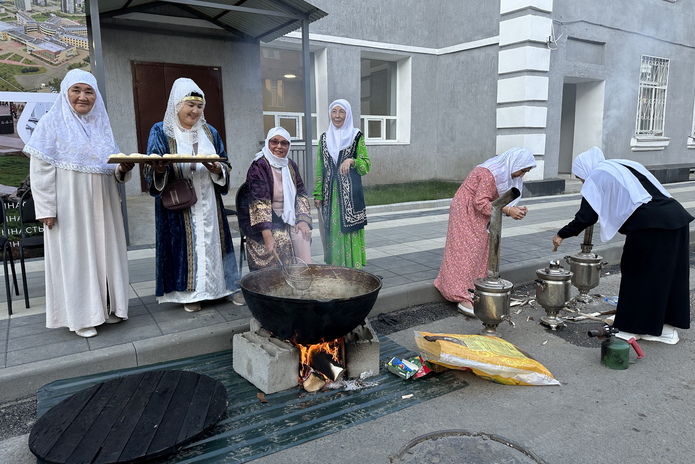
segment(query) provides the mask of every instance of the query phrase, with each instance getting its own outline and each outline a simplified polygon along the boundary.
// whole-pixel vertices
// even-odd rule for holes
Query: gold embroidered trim
[[[250,222],[251,226],[261,223],[266,222],[272,222],[272,205],[270,200],[254,200],[251,204],[249,208]]]

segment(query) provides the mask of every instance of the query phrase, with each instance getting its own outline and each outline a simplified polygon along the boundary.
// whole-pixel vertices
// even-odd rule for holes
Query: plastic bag
[[[480,335],[439,334],[423,332],[415,332],[415,338],[422,357],[427,361],[453,369],[469,368],[478,376],[497,383],[508,385],[530,385],[547,386],[560,384],[546,368],[512,344],[500,338]]]

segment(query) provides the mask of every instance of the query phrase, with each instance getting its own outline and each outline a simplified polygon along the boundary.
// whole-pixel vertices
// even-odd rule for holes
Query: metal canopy
[[[303,178],[308,185],[313,185],[314,177],[312,158],[312,139],[309,70],[309,24],[328,15],[324,11],[302,0],[87,0],[86,13],[90,23],[93,54],[92,70],[100,88],[105,89],[101,31],[101,23],[105,18],[115,26],[138,29],[146,28],[152,32],[156,29],[170,33],[181,34],[183,29],[191,29],[195,35],[207,35],[255,42],[260,41],[269,42],[297,29],[302,28],[302,55],[305,97],[304,106],[304,140],[305,144]],[[127,243],[130,244],[126,198],[123,184],[119,184]]]
[[[312,22],[328,15],[324,11],[303,0],[99,0],[98,9],[101,19],[110,19],[116,22],[126,21],[131,24],[135,22],[146,22],[158,28],[165,29],[188,27],[197,28],[199,32],[205,31],[211,35],[219,35],[244,40],[269,42],[302,27],[304,21]],[[90,1],[87,5],[87,16],[91,11]]]

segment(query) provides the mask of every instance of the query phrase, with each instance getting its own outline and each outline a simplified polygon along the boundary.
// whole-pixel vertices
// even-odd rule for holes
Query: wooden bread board
[[[185,162],[194,162],[198,163],[220,161],[224,159],[218,156],[220,155],[199,155],[195,156],[191,155],[147,156],[131,156],[123,154],[109,155],[108,163],[114,164],[117,163],[150,163],[154,161]]]

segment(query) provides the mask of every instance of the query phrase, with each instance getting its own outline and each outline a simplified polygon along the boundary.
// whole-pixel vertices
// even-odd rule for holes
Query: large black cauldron
[[[350,332],[366,319],[375,302],[382,285],[379,278],[363,270],[337,266],[310,264],[309,268],[312,275],[312,285],[307,291],[296,291],[286,283],[282,271],[279,267],[266,268],[252,272],[241,279],[240,285],[250,311],[263,327],[282,339],[305,345],[334,340]]]

